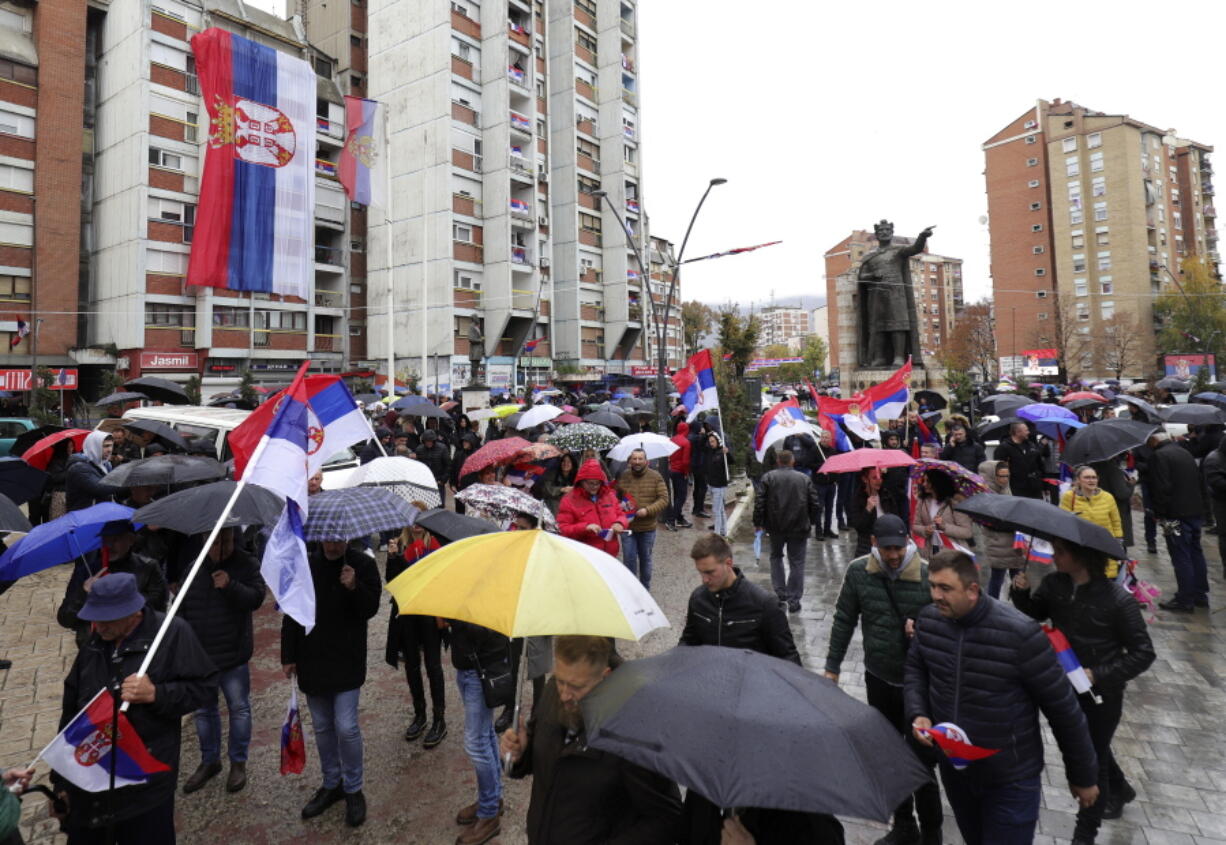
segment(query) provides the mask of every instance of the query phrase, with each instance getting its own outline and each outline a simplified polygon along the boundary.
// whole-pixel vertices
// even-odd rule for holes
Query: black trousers
[[[934,775],[934,779],[919,788],[914,795],[906,798],[895,810],[894,817],[896,825],[911,817],[914,809],[922,828],[939,830],[943,822],[943,813],[939,787]],[[910,737],[910,726],[906,723],[903,690],[902,686],[894,686],[866,671],[865,680],[868,703],[880,712],[906,736]],[[932,772],[935,767],[926,761],[922,761]]]
[[[692,513],[696,515],[704,510],[708,484],[707,483],[706,468],[702,467],[697,471],[692,473],[693,481],[693,498]]]
[[[1101,824],[1104,805],[1109,796],[1123,788],[1126,780],[1111,751],[1111,742],[1122,716],[1123,689],[1098,693],[1103,701],[1098,705],[1087,695],[1079,695],[1079,703],[1086,717],[1090,735],[1099,763],[1098,781],[1099,797],[1092,807],[1080,809],[1076,818],[1075,834],[1091,838],[1095,836]]]
[[[115,836],[114,845],[175,845],[176,837],[174,822],[174,794],[170,798],[161,804],[141,814],[115,823],[114,828]],[[68,832],[68,845],[105,845],[108,841],[108,829],[104,827],[97,828],[75,827],[69,825]]]
[[[397,617],[401,648],[405,661],[405,672],[415,714],[425,715],[426,710],[425,693],[421,670],[424,659],[427,680],[429,684],[432,709],[435,717],[442,717],[445,710],[445,684],[441,658],[441,633],[433,616],[407,615]]]

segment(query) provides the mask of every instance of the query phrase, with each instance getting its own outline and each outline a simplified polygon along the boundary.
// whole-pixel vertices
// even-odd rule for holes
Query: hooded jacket
[[[616,557],[621,547],[615,534],[606,539],[588,530],[589,525],[595,524],[603,530],[619,524],[625,529],[629,522],[627,514],[622,509],[618,495],[609,484],[598,460],[591,458],[582,464],[577,472],[573,489],[560,500],[557,518],[560,532],[563,536],[589,544]],[[591,479],[601,480],[601,485],[594,497],[589,495],[581,482]]]
[[[102,460],[102,449],[104,441],[112,436],[105,432],[95,431],[89,434],[83,443],[82,452],[72,455],[68,460],[65,486],[67,511],[73,511],[83,509],[103,501],[110,501],[125,491],[121,488],[102,483],[102,479],[111,469],[110,463]]]
[[[985,548],[984,553],[991,568],[998,569],[1022,569],[1025,565],[1022,550],[1014,548],[1015,532],[995,530],[984,528]],[[992,460],[980,463],[977,471],[987,485],[990,491],[999,495],[1012,496],[1010,485],[998,485],[995,475],[999,461]]]
[[[723,453],[724,443],[722,436],[717,432],[712,431],[704,437],[701,445],[706,457],[705,473],[708,486],[714,488],[723,488],[729,485],[729,466]],[[710,436],[717,437],[718,446],[713,447],[708,444]]]
[[[459,436],[456,448],[452,457],[449,475],[449,481],[456,491],[463,489],[467,483],[462,483],[461,470],[468,457],[482,445],[477,433],[471,431],[467,431]],[[471,448],[466,450],[462,444],[469,443]],[[467,479],[468,484],[473,479]],[[470,474],[475,478],[475,474]]]
[[[848,565],[837,601],[824,670],[839,674],[858,621],[862,631],[865,669],[878,678],[895,686],[902,685],[908,644],[905,632],[906,620],[915,618],[923,607],[931,603],[927,566],[915,543],[908,543],[904,558],[896,577],[891,578],[875,548],[866,555],[855,559]]]
[[[691,470],[691,444],[688,437],[689,425],[685,422],[679,422],[674,435],[671,439],[679,448],[669,456],[669,468],[672,473],[688,474]]]
[[[380,448],[380,444],[385,438],[389,441],[383,448],[391,450],[390,442],[392,435],[392,431],[386,427],[381,427],[376,430],[376,439],[367,443],[360,454],[360,463],[365,464],[370,462],[375,459],[384,455],[384,451]]]

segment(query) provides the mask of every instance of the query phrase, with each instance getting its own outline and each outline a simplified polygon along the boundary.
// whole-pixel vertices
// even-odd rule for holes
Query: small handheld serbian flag
[[[152,775],[171,771],[171,767],[154,758],[149,752],[124,712],[118,714],[118,743],[113,742],[114,701],[110,692],[103,687],[94,697],[39,754],[56,772],[79,788],[89,792],[100,792],[109,789],[111,768],[115,767],[115,784],[117,788],[145,783]]]
[[[280,748],[281,756],[280,771],[281,775],[301,773],[305,768],[306,751],[301,721],[298,708],[296,687],[291,687],[291,697],[287,710],[287,714],[281,730],[281,743]]]
[[[971,763],[999,753],[999,749],[986,749],[971,744],[964,731],[952,723],[944,722],[934,725],[930,730],[920,731],[932,740],[943,752],[952,766],[959,770],[964,769]]]
[[[1050,641],[1060,663],[1075,690],[1079,694],[1091,692],[1092,684],[1090,680],[1065,635],[1060,631],[1044,624],[1043,629]]]

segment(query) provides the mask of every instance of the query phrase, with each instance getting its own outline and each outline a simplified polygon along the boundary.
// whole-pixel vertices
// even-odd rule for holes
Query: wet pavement
[[[307,741],[307,767],[302,775],[279,776],[279,731],[291,689],[279,666],[279,617],[269,604],[258,613],[256,657],[252,660],[254,733],[248,766],[249,786],[238,795],[226,795],[222,775],[191,796],[177,796],[177,817],[181,843],[414,843],[447,845],[461,832],[452,819],[456,811],[475,799],[475,777],[462,748],[463,718],[448,658],[445,654],[449,735],[438,748],[428,751],[401,738],[411,714],[403,670],[394,670],[382,661],[388,611],[384,608],[369,626],[368,679],[362,691],[361,723],[365,744],[365,793],[369,804],[367,824],[355,831],[343,826],[343,804],[308,822],[298,812],[319,784],[318,763],[304,701],[302,712]],[[1214,538],[1207,536],[1205,546],[1218,610],[1186,616],[1160,613],[1150,627],[1159,657],[1153,668],[1129,687],[1124,718],[1114,746],[1119,762],[1140,795],[1119,821],[1105,822],[1099,843],[1226,843],[1226,742],[1219,727],[1226,709],[1226,647],[1219,636],[1226,627],[1226,593]],[[6,766],[24,764],[54,735],[59,713],[59,685],[75,651],[70,637],[55,624],[53,616],[69,571],[57,568],[22,580],[0,599],[0,655],[14,661],[14,668],[0,676],[0,763]],[[851,550],[851,535],[832,541],[809,541],[802,611],[791,616],[794,635],[807,666],[819,672],[823,665],[832,609]],[[653,654],[673,646],[680,632],[687,598],[697,581],[687,552],[698,531],[659,532],[652,591],[674,627],[620,647],[628,658]],[[1058,753],[1046,728],[1048,747],[1042,815],[1037,843],[1066,843],[1072,835],[1075,804],[1066,787]],[[508,781],[500,844],[523,844],[528,783]],[[62,843],[40,797],[27,798],[23,827],[28,843]],[[769,588],[769,561],[754,562],[747,524],[733,550],[746,575]],[[850,695],[864,699],[862,653],[858,634],[843,665],[842,686]],[[1156,560],[1145,557],[1143,577],[1173,593],[1169,562],[1163,552]],[[199,761],[193,721],[185,718],[181,783]],[[849,843],[871,843],[885,832],[883,825],[846,821]],[[946,842],[960,843],[951,816],[946,815]],[[1043,574],[1043,567],[1033,567],[1032,582]]]

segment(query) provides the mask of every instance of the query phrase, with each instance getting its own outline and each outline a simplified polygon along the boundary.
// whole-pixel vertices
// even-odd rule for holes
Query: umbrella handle
[[[512,723],[509,729],[518,733],[524,678],[526,671],[526,660],[527,644],[525,639],[524,647],[521,652],[519,670],[516,680],[516,689]],[[503,764],[503,771],[509,774],[511,766],[511,755],[509,751],[504,755]]]

